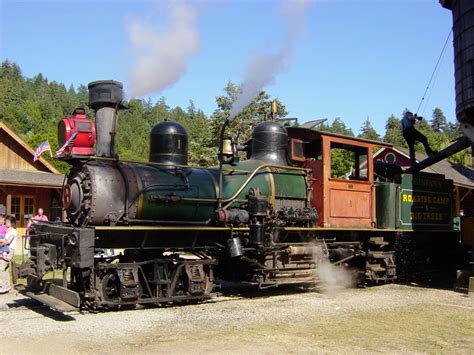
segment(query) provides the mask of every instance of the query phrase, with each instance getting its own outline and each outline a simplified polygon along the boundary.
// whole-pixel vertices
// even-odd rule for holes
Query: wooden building
[[[29,146],[0,119],[0,210],[7,214],[16,215],[18,234],[24,234],[28,217],[36,214],[36,210],[41,207],[51,221],[62,216],[61,197],[61,191],[65,176],[57,171],[52,165],[42,158],[33,163],[34,149]]]

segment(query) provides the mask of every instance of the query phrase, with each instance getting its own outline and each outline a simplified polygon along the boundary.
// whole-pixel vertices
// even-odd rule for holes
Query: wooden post
[[[11,213],[11,201],[12,195],[10,194],[8,194],[6,200],[6,214],[10,215]]]

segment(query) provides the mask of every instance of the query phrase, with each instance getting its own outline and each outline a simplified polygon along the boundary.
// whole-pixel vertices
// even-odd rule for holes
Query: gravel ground
[[[173,353],[283,353],[325,353],[384,352],[472,353],[474,346],[474,298],[451,291],[393,284],[365,289],[348,289],[329,294],[308,291],[290,290],[275,290],[256,293],[247,289],[239,289],[204,303],[193,305],[141,309],[119,312],[58,314],[38,305],[33,301],[14,294],[0,296],[0,319],[3,329],[9,332],[8,342],[2,344],[2,353],[44,353],[52,351],[66,351],[70,353]]]

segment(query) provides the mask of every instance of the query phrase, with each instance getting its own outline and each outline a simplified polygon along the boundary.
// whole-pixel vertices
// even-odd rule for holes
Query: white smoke
[[[241,92],[232,106],[229,119],[232,119],[247,106],[249,105],[255,96],[259,94],[266,85],[273,84],[277,74],[286,70],[292,57],[296,43],[303,33],[306,26],[306,12],[311,2],[310,0],[283,0],[280,9],[283,24],[284,40],[280,49],[275,54],[258,54],[251,60],[243,72],[243,82],[241,88]]]
[[[332,265],[329,261],[325,260],[318,265],[316,270],[316,274],[319,280],[319,284],[323,293],[334,293],[347,288],[353,287],[355,283],[355,279],[353,274],[347,269],[341,265]]]
[[[201,42],[196,22],[197,18],[197,11],[195,7],[184,3],[174,3],[168,6],[168,22],[161,30],[141,21],[132,21],[127,27],[128,34],[134,61],[129,77],[129,96],[142,96],[146,94],[158,93],[174,84],[184,75],[191,59],[200,50]]]
[[[316,267],[314,271],[316,278],[317,285],[321,292],[326,293],[334,293],[340,290],[354,286],[356,281],[356,276],[353,271],[352,271],[343,265],[335,265],[330,262],[327,247],[324,242],[317,240],[312,243],[312,257]]]

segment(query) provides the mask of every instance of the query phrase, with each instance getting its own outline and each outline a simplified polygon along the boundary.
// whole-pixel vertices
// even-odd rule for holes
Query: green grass
[[[318,319],[314,314],[288,323],[271,323],[264,321],[242,328],[237,332],[226,329],[219,331],[211,331],[206,334],[190,335],[187,341],[203,352],[207,350],[211,352],[215,351],[215,344],[207,339],[218,339],[223,350],[232,352],[277,353],[371,353],[379,352],[386,353],[426,353],[430,354],[449,353],[466,354],[471,353],[474,345],[474,310],[468,308],[430,304],[425,304],[388,310],[379,310],[363,312],[353,312]],[[165,352],[168,347],[175,352],[186,352],[192,349],[180,348],[178,339],[170,338],[160,342],[160,350]],[[152,344],[143,341],[144,349]]]

